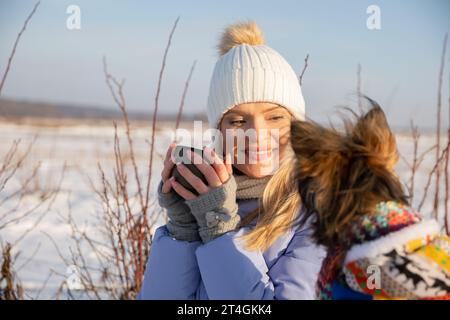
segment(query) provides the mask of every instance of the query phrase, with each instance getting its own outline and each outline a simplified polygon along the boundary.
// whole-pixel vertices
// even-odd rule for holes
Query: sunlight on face
[[[233,157],[233,166],[250,177],[257,178],[263,177],[273,173],[284,156],[289,143],[290,125],[292,116],[286,108],[273,103],[259,102],[255,103],[246,103],[238,105],[227,111],[221,120],[219,127],[224,138],[223,139],[224,150],[229,150]],[[238,131],[245,131],[248,130],[255,133],[253,137],[249,136],[244,137],[234,133]],[[227,145],[226,135],[233,134],[232,140],[233,142],[232,146]]]

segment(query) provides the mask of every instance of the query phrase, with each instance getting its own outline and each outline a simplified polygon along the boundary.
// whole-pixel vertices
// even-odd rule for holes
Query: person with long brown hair
[[[263,35],[256,23],[250,21],[229,25],[221,36],[218,48],[220,57],[215,66],[209,89],[207,112],[210,127],[223,133],[219,149],[204,148],[202,157],[195,152],[187,153],[204,179],[196,175],[183,163],[175,161],[173,153],[174,143],[168,149],[158,189],[159,204],[166,209],[169,220],[167,224],[157,229],[154,236],[139,299],[314,299],[316,281],[325,253],[324,248],[312,243],[310,226],[294,227],[294,221],[301,213],[301,203],[296,183],[291,174],[294,157],[289,141],[291,121],[304,119],[304,102],[298,77],[286,60],[277,52],[265,44]],[[245,135],[243,144],[238,133],[252,131],[256,139]],[[175,166],[179,179],[174,175]],[[182,182],[180,175],[189,186]]]

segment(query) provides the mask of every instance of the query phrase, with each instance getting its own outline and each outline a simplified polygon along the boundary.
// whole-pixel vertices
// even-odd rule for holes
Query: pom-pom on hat
[[[207,106],[207,114],[210,128],[218,128],[223,114],[236,105],[244,103],[266,102],[275,103],[286,108],[296,119],[304,120],[305,110],[305,105],[298,77],[286,60],[276,51],[266,45],[262,31],[254,21],[236,23],[227,27],[221,36],[219,44],[217,48],[220,56],[215,66],[210,84]]]

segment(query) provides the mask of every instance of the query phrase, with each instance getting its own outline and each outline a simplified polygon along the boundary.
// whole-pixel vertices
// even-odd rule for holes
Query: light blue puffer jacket
[[[235,237],[245,233],[255,226],[255,222],[236,231],[229,232],[205,244],[200,241],[189,242],[176,240],[169,235],[166,226],[159,227],[154,234],[153,243],[148,261],[143,285],[137,299],[192,299],[196,300],[217,299],[257,300],[268,299],[314,299],[316,281],[325,253],[325,249],[314,244],[310,236],[312,229],[307,225],[301,228],[292,229],[278,239],[265,252],[245,250]],[[238,214],[243,217],[257,206],[257,200],[238,200]]]

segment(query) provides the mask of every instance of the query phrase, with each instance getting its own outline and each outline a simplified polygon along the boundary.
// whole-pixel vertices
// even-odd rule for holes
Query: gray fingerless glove
[[[166,226],[171,236],[178,240],[189,241],[199,241],[201,240],[199,235],[197,221],[191,213],[189,207],[185,204],[185,200],[173,190],[167,193],[162,192],[163,181],[160,181],[157,191],[158,195],[158,202],[160,206],[166,210],[169,220]]]
[[[199,234],[203,242],[206,243],[220,236],[225,233],[236,229],[240,222],[240,216],[237,214],[238,208],[236,201],[236,190],[237,186],[233,175],[231,175],[229,179],[222,185],[211,190],[207,193],[199,195],[197,198],[185,201],[191,210],[192,214],[196,219],[199,227]]]

